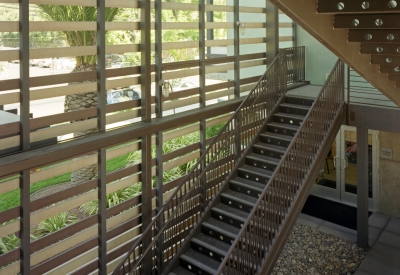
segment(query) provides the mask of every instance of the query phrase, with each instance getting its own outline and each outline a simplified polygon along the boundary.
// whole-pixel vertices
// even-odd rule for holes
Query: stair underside
[[[400,88],[396,88],[396,82],[388,80],[388,75],[380,73],[381,69],[379,64],[371,64],[371,58],[369,54],[360,54],[361,42],[348,42],[348,29],[333,29],[334,18],[334,14],[317,14],[317,0],[304,0],[300,1],[286,0],[272,0],[270,1],[296,22],[336,55],[351,67],[397,105],[400,107]]]

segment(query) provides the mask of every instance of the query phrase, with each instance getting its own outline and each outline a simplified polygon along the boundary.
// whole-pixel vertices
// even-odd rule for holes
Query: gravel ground
[[[53,185],[47,187],[40,190],[36,192],[31,195],[31,201],[36,200],[40,198],[44,197],[69,188],[72,187],[72,183],[70,182],[63,182],[65,183],[60,183]]]
[[[336,237],[332,235],[317,231],[317,230],[307,226],[296,224],[283,251],[274,268],[273,275],[302,274],[340,274],[349,275],[354,274],[356,270],[366,256],[367,251],[357,247],[356,243]]]

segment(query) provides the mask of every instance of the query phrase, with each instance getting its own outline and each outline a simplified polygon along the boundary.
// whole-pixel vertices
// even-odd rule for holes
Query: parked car
[[[47,67],[50,68],[52,64],[52,59],[48,58],[44,58],[46,59],[42,59],[38,62],[37,66],[43,68],[43,67]]]
[[[139,89],[135,87],[129,86],[131,87],[123,88],[122,91],[123,96],[127,97],[133,100],[140,99],[141,97],[141,93],[140,89]]]
[[[121,95],[121,91],[119,90],[112,90],[108,92],[107,93],[107,104],[111,104],[120,102]]]
[[[123,88],[113,89],[107,93],[107,102],[108,104],[112,104],[117,103],[123,101],[123,98],[134,100],[142,98],[141,97],[141,92],[138,88],[134,87],[130,86],[132,87],[127,87]]]
[[[34,66],[38,66],[38,62],[39,63],[41,59],[30,59],[29,61],[29,65]]]

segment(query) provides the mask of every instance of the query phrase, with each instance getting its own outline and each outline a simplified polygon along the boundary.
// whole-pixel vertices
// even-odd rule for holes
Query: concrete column
[[[369,190],[368,181],[368,129],[362,128],[357,128],[357,245],[362,248],[366,248],[368,244],[368,188]]]

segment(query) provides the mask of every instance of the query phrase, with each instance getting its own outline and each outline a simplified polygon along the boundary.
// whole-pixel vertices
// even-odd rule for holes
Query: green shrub
[[[47,234],[58,231],[59,230],[65,227],[70,224],[74,223],[78,221],[78,219],[75,214],[68,212],[64,212],[52,217],[47,219],[39,223],[38,228],[37,226],[37,231],[40,235]]]
[[[10,235],[0,238],[0,255],[4,254],[19,247],[19,245],[20,239],[13,234],[11,235]]]
[[[141,193],[141,184],[135,184],[133,185],[123,189],[116,191],[118,192],[111,193],[107,195],[106,207],[109,208],[114,206],[135,196]],[[88,215],[92,215],[98,213],[98,200],[94,200],[94,201],[89,202],[82,205],[79,210],[84,213]]]

